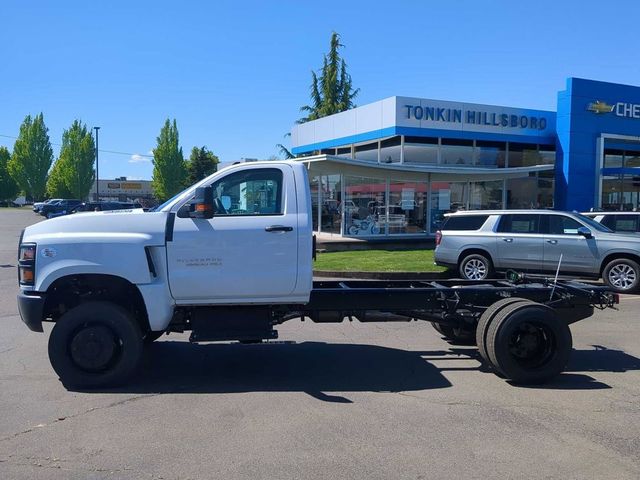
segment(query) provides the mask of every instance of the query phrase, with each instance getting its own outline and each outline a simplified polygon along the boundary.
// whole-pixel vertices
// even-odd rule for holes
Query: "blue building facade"
[[[558,93],[557,121],[556,196],[556,207],[568,210],[586,210],[590,208],[625,210],[639,208],[640,172],[640,88],[636,87],[574,78],[567,80],[567,89]]]
[[[435,233],[445,213],[461,209],[508,208],[551,208],[573,210],[597,208],[625,210],[640,207],[640,88],[581,79],[570,78],[564,91],[558,93],[557,112],[408,97],[392,97],[294,127],[292,131],[292,151],[309,167],[314,205],[314,221],[317,231],[348,236],[376,237],[402,235],[424,236]]]

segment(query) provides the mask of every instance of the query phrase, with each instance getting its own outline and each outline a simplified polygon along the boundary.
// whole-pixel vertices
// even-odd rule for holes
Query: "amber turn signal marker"
[[[34,273],[32,269],[25,268],[21,268],[21,279],[22,283],[33,283],[34,279]]]
[[[202,212],[212,210],[212,205],[206,204],[196,204],[196,206],[195,210],[198,212]]]

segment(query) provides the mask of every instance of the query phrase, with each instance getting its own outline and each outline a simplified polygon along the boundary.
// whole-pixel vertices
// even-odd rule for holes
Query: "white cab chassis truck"
[[[43,322],[54,322],[48,345],[51,364],[65,386],[75,388],[105,387],[125,382],[137,368],[145,345],[165,333],[191,331],[190,342],[234,341],[255,342],[277,338],[276,326],[290,319],[310,318],[313,322],[341,322],[346,318],[365,322],[426,320],[449,340],[476,343],[482,358],[494,371],[515,382],[530,383],[544,382],[564,370],[573,344],[568,324],[591,316],[596,308],[613,307],[619,298],[601,286],[546,280],[529,281],[513,273],[509,281],[343,281],[312,282],[312,265],[315,249],[312,231],[312,205],[306,166],[296,162],[254,162],[235,165],[217,172],[149,212],[138,210],[82,213],[48,220],[26,228],[19,241],[19,311],[24,322],[32,331],[43,332]]]

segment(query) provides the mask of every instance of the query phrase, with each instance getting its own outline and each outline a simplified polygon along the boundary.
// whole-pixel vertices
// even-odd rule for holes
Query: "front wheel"
[[[490,259],[480,254],[471,254],[463,258],[459,266],[459,272],[462,278],[470,280],[483,280],[490,277],[492,274],[493,267]]]
[[[143,352],[143,336],[138,324],[128,311],[114,303],[102,301],[92,301],[80,305],[66,312],[57,322],[52,331],[48,345],[49,357],[53,368],[64,385],[68,387],[89,388],[112,386],[123,383],[137,368]]]
[[[640,282],[640,265],[636,262],[630,259],[624,258],[619,258],[613,260],[606,265],[603,271],[603,280],[606,285],[617,293],[635,293],[639,290]]]

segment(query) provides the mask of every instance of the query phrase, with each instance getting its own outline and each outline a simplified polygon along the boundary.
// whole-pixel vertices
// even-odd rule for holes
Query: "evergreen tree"
[[[300,119],[296,123],[303,123],[348,110],[355,107],[354,100],[360,89],[353,89],[352,78],[348,73],[345,60],[340,56],[339,49],[345,46],[340,43],[340,35],[334,31],[331,36],[329,53],[324,56],[322,69],[318,75],[315,71],[311,71],[312,81],[310,89],[311,104],[303,106],[300,110],[308,114]],[[286,159],[291,159],[296,157],[282,144],[275,145]]]
[[[79,120],[75,120],[70,128],[64,131],[62,139],[62,145],[59,158],[55,165],[59,165],[59,172],[62,180],[67,190],[73,198],[82,199],[87,197],[91,189],[95,176],[94,171],[95,149],[95,145],[92,132],[87,129],[86,125],[81,123]]]
[[[53,160],[53,153],[48,134],[48,130],[44,123],[43,114],[41,113],[34,118],[27,114],[20,128],[20,133],[14,145],[13,155],[7,165],[10,174],[24,192],[26,196],[31,197],[35,200],[43,199],[45,192],[48,172]]]
[[[204,146],[200,148],[193,146],[187,167],[189,176],[187,181],[190,185],[202,180],[216,171],[219,160],[217,156],[215,155]]]
[[[312,70],[311,99],[311,104],[302,107],[300,111],[307,112],[307,116],[301,118],[298,122],[303,123],[347,110],[355,107],[354,100],[360,89],[353,89],[352,78],[347,72],[346,61],[340,56],[339,49],[344,46],[340,43],[340,35],[333,31],[331,38],[329,53],[324,56],[323,65],[319,76]]]
[[[54,164],[49,174],[46,186],[46,193],[49,198],[72,198],[73,196],[65,181],[64,163],[59,158]]]
[[[167,119],[157,138],[157,145],[153,152],[154,157],[153,162],[154,166],[152,184],[155,196],[159,201],[164,201],[176,194],[184,187],[187,177],[187,173],[186,164],[183,157],[182,149],[179,145],[179,136],[175,118],[172,123]]]
[[[10,175],[8,170],[7,165],[11,157],[10,153],[6,147],[0,145],[0,200],[13,200],[17,195],[19,191],[18,185]]]

